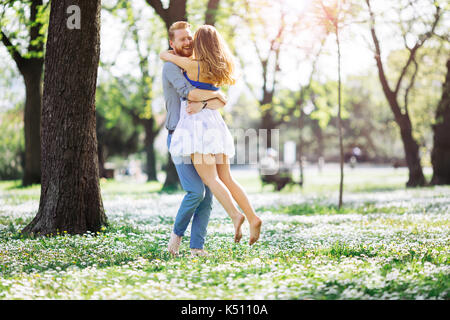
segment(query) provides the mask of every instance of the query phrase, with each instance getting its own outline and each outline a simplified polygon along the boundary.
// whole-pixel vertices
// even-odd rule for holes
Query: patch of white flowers
[[[116,228],[112,231],[80,236],[60,235],[52,238],[28,239],[13,236],[36,214],[39,198],[19,202],[12,194],[0,196],[0,299],[450,299],[450,268],[448,259],[450,252],[450,189],[446,187],[424,189],[346,194],[345,202],[356,211],[343,214],[284,214],[277,211],[278,206],[313,203],[325,206],[333,203],[336,197],[287,193],[266,193],[250,194],[250,200],[257,207],[271,208],[257,213],[263,220],[262,237],[256,245],[248,247],[248,224],[244,224],[244,236],[241,244],[233,245],[233,227],[222,207],[215,201],[209,226],[206,247],[211,255],[204,258],[189,257],[189,228],[182,244],[182,257],[168,258],[166,248],[175,215],[183,194],[149,194],[144,197],[130,199],[123,195],[104,195],[104,206],[110,223]],[[364,213],[357,208],[371,202],[381,212]],[[393,207],[405,208],[401,213],[382,210]]]

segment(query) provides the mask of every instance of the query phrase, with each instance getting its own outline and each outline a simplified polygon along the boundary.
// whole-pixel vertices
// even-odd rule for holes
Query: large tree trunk
[[[100,49],[100,0],[74,0],[70,1],[52,1],[45,65],[44,94],[42,116],[42,180],[39,210],[36,216],[22,232],[38,235],[46,235],[66,231],[71,234],[81,234],[87,231],[97,232],[107,221],[103,207],[99,184],[95,107],[95,92]],[[67,11],[68,5],[77,5],[81,10],[81,29],[70,30],[66,27]]]
[[[447,62],[447,73],[445,81],[443,85],[442,93],[442,97],[436,111],[436,122],[433,126],[434,138],[434,143],[431,158],[433,169],[433,176],[431,182],[431,184],[437,185],[450,184],[450,105],[450,58]]]
[[[25,186],[41,182],[41,155],[40,128],[41,120],[42,98],[42,83],[43,59],[35,59],[33,60],[29,60],[22,69],[26,90],[26,96],[24,117],[25,145],[25,164],[22,184]]]

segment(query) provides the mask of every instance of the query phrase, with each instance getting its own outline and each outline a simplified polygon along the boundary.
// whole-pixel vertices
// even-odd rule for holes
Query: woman
[[[180,119],[173,134],[169,151],[173,157],[178,156],[190,156],[193,164],[202,180],[222,205],[232,220],[235,228],[234,241],[239,242],[242,237],[241,226],[246,219],[232,201],[232,197],[243,211],[250,225],[250,234],[249,245],[253,244],[259,239],[262,222],[253,209],[244,190],[231,176],[229,158],[234,156],[234,141],[218,110],[203,108],[200,112],[190,115],[186,111],[187,102],[183,101],[181,106]],[[197,88],[213,90],[218,90],[221,85],[231,85],[235,83],[233,58],[226,43],[214,27],[209,25],[204,25],[199,28],[194,36],[193,58],[177,56],[168,51],[161,53],[161,59],[172,62],[185,70],[184,74],[187,80]]]

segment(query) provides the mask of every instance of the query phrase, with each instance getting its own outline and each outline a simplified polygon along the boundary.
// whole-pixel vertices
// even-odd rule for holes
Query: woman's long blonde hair
[[[209,25],[202,25],[196,32],[194,36],[194,52],[195,60],[199,61],[202,74],[204,78],[218,86],[235,84],[236,80],[234,75],[235,69],[233,57],[227,44],[223,38],[213,26]]]

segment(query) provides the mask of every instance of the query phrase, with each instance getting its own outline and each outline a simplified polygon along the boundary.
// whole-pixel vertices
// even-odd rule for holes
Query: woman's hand
[[[160,59],[161,59],[165,61],[169,61],[170,57],[174,55],[174,51],[172,50],[166,50],[160,53]]]
[[[189,101],[188,102],[188,106],[187,104],[186,112],[190,115],[197,113],[201,111],[202,111],[203,107],[203,102]]]
[[[160,54],[160,58],[166,62],[171,62],[173,63],[182,69],[188,72],[190,71],[188,70],[197,70],[197,62],[187,57],[185,57],[179,56],[175,54],[174,50],[168,50],[161,53]]]
[[[218,92],[218,96],[217,98],[225,104],[227,104],[227,98],[222,91],[220,91]]]

